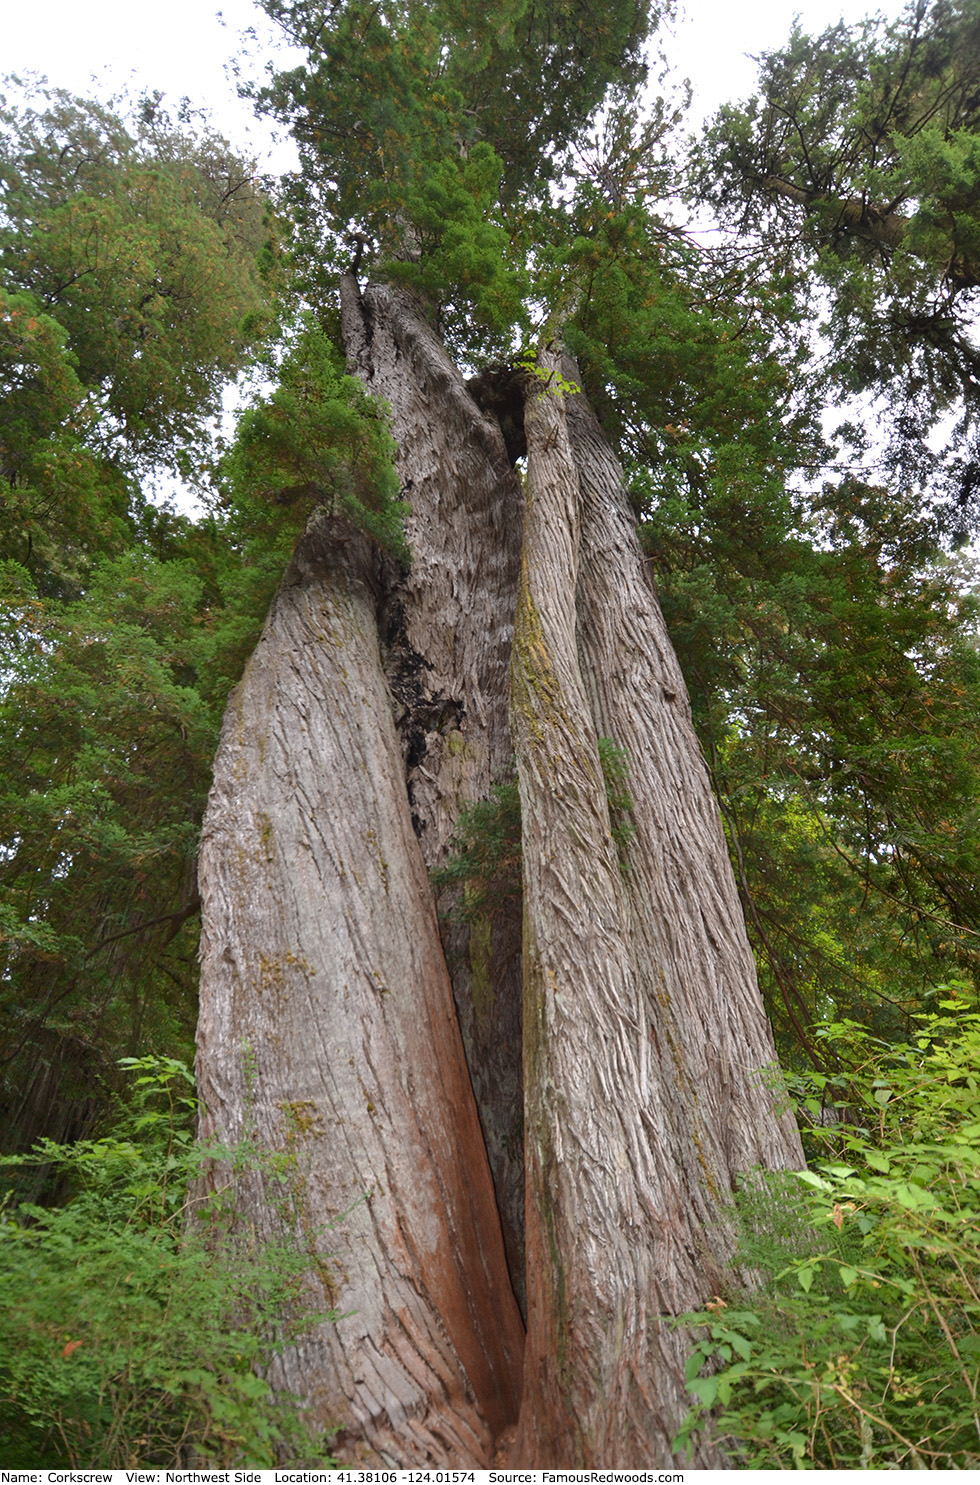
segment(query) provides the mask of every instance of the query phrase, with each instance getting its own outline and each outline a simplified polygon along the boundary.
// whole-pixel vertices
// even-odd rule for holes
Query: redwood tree
[[[256,411],[241,468],[274,502],[308,502],[311,515],[225,721],[200,856],[203,921],[199,1074],[208,1134],[257,1139],[282,1151],[323,1289],[309,1301],[341,1312],[281,1360],[279,1381],[305,1397],[345,1462],[416,1466],[626,1466],[668,1464],[685,1403],[685,1337],[669,1321],[734,1282],[731,1196],[743,1172],[802,1164],[797,1134],[774,1085],[774,1056],[720,824],[620,463],[593,408],[621,392],[625,420],[670,432],[700,396],[717,408],[708,438],[765,458],[775,392],[755,346],[685,285],[690,263],[649,204],[658,185],[657,118],[643,122],[633,99],[651,16],[641,7],[543,3],[341,4],[331,9],[267,0],[308,60],[274,80],[260,100],[292,123],[304,161],[291,198],[320,336],[337,333],[368,400],[328,366],[293,379]],[[663,362],[618,374],[596,352],[658,327]],[[241,1197],[258,1229],[276,1226],[275,1191],[242,1178]],[[383,467],[379,406],[389,414],[405,535]],[[343,404],[351,416],[333,419],[327,458],[323,408]],[[706,1437],[694,1462],[724,1462]]]

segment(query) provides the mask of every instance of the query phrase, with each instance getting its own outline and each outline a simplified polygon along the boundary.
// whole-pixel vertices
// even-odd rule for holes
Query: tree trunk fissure
[[[349,275],[342,282],[343,327],[350,361],[369,388],[388,403],[398,448],[397,467],[409,512],[405,529],[413,554],[411,566],[385,605],[381,631],[386,642],[385,668],[396,701],[412,815],[429,870],[446,866],[460,810],[488,796],[493,783],[512,774],[513,759],[508,707],[509,664],[520,555],[522,493],[498,424],[481,410],[423,313],[402,290],[373,284],[362,291]],[[521,1301],[524,1291],[521,1028],[521,914],[514,904],[499,904],[475,923],[458,922],[459,892],[440,894],[443,939],[500,1210],[513,1285]]]

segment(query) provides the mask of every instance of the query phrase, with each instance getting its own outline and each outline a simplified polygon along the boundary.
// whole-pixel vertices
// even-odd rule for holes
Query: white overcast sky
[[[6,0],[0,39],[0,73],[40,72],[54,85],[105,96],[128,86],[136,90],[159,89],[174,102],[183,96],[211,110],[216,124],[236,143],[242,144],[248,127],[258,148],[265,152],[264,134],[256,133],[248,108],[237,101],[226,67],[242,32],[255,25],[267,37],[270,26],[251,0],[61,0]],[[698,113],[710,113],[722,102],[748,94],[754,73],[749,54],[781,45],[796,13],[807,29],[817,31],[841,18],[855,21],[872,9],[897,14],[901,0],[799,0],[791,5],[769,0],[754,5],[736,0],[681,0],[681,15],[665,42],[679,73],[692,79]],[[267,158],[266,168],[288,168],[289,152],[278,150]]]

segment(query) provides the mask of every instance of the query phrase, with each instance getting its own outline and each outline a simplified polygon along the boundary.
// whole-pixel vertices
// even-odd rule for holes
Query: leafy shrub
[[[65,1206],[52,1210],[8,1200],[0,1211],[0,1274],[5,1300],[0,1317],[0,1456],[6,1466],[130,1468],[182,1464],[272,1466],[286,1458],[324,1462],[323,1448],[304,1427],[293,1401],[275,1397],[263,1374],[274,1352],[323,1315],[300,1322],[296,1303],[310,1259],[297,1243],[257,1246],[219,1194],[199,1199],[188,1197],[203,1162],[219,1154],[224,1161],[276,1163],[246,1146],[236,1151],[209,1151],[195,1144],[192,1127],[196,1104],[190,1072],[175,1058],[126,1059],[136,1076],[135,1105],[109,1136],[67,1146],[44,1141],[29,1156],[4,1159],[5,1167],[41,1162],[63,1168],[74,1191]]]
[[[702,1312],[682,1318],[703,1332],[688,1361],[688,1381],[697,1401],[676,1443],[681,1448],[709,1415],[741,1468],[976,1468],[980,1460],[980,1014],[968,1009],[963,985],[940,986],[938,1006],[913,1018],[919,1029],[904,1045],[885,1045],[851,1022],[823,1026],[819,1033],[847,1068],[847,1093],[836,1126],[811,1129],[806,1137],[824,1153],[809,1171],[771,1181],[743,1201],[744,1259],[768,1281],[750,1309],[744,1294],[730,1305],[720,1296]]]

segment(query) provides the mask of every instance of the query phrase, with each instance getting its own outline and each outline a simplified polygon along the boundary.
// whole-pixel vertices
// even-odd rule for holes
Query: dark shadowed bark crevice
[[[507,691],[521,536],[522,492],[497,419],[479,405],[420,308],[404,291],[373,284],[362,290],[349,275],[342,282],[343,328],[350,362],[369,388],[388,403],[398,448],[397,465],[404,497],[411,508],[406,530],[414,557],[384,608],[385,668],[396,703],[411,810],[429,871],[446,866],[460,810],[488,796],[493,784],[513,773]],[[452,920],[458,897],[449,891],[440,895],[444,944],[497,1196],[514,1287],[522,1303],[524,1292],[521,1024],[521,920],[512,903],[469,924]]]

